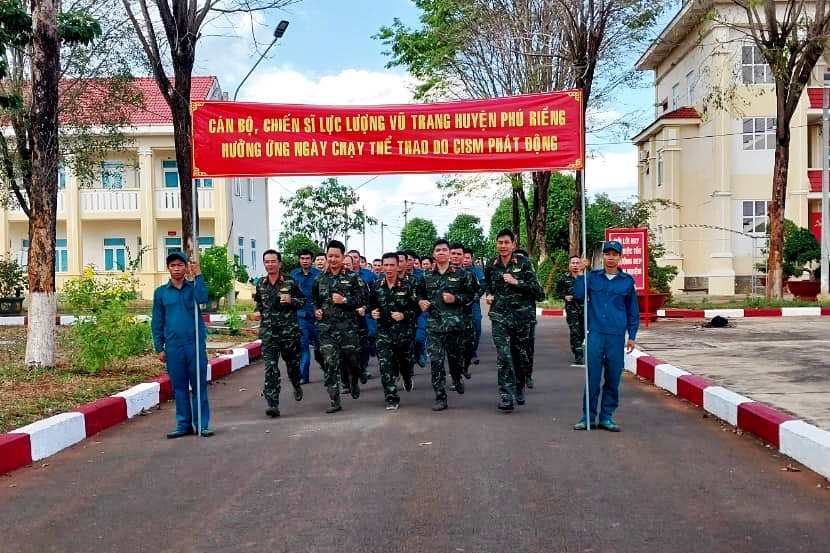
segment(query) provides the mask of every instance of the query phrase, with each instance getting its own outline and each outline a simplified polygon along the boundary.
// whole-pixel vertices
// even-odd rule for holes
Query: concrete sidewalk
[[[638,346],[648,353],[693,373],[712,379],[718,385],[789,412],[825,430],[830,430],[830,364],[827,359],[830,348],[830,320],[818,318],[778,318],[774,319],[734,319],[730,321],[734,327],[721,329],[703,328],[701,320],[662,320],[641,331],[638,340]]]

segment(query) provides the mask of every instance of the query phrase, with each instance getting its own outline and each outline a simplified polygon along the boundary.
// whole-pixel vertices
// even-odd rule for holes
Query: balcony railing
[[[24,214],[23,209],[17,201],[16,197],[11,193],[9,202],[8,207],[8,211],[13,214]],[[64,204],[64,190],[58,190],[57,199],[57,212],[62,215],[65,211]],[[25,192],[23,192],[23,196],[29,200]]]
[[[156,206],[157,211],[172,211],[179,212],[181,208],[180,192],[180,188],[164,188],[155,190]],[[213,210],[213,189],[199,188],[198,193],[198,205],[200,211]]]
[[[81,212],[84,214],[104,214],[112,212],[138,212],[139,208],[139,189],[87,189],[80,191],[80,198]]]

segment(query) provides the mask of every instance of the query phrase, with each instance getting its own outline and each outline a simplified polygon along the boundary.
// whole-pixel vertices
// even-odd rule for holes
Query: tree
[[[420,256],[431,256],[433,252],[434,243],[438,238],[436,227],[431,221],[421,218],[413,218],[406,223],[401,232],[398,247],[399,250],[412,250]]]
[[[488,255],[495,255],[495,243],[497,235],[502,229],[511,229],[517,236],[517,244],[525,244],[527,239],[526,229],[521,220],[519,220],[518,228],[514,225],[512,215],[513,200],[512,197],[505,197],[499,203],[491,217],[489,237],[491,248]]]
[[[190,108],[191,82],[198,40],[203,34],[203,27],[208,19],[209,14],[224,15],[239,13],[260,13],[284,7],[297,0],[200,0],[162,0],[153,0],[157,19],[152,18],[149,0],[122,0],[129,20],[140,42],[155,81],[172,114],[177,166],[180,186],[183,245],[188,254],[198,257],[198,248],[193,243],[194,222],[193,218],[192,187],[193,172],[192,163],[193,146],[191,141],[192,127]],[[136,16],[134,5],[139,9],[141,20]]]
[[[830,4],[825,0],[818,0],[809,3],[802,0],[731,0],[743,11],[741,21],[731,21],[716,12],[708,14],[711,18],[735,31],[742,38],[748,38],[759,49],[770,69],[775,81],[776,112],[775,147],[771,202],[768,209],[769,221],[768,280],[766,295],[768,299],[783,297],[784,218],[786,205],[791,134],[790,125],[805,88],[830,36]]]
[[[282,269],[283,273],[288,273],[299,265],[299,252],[305,249],[309,249],[314,257],[324,252],[320,245],[306,235],[298,234],[288,237],[282,234],[277,242],[282,255]]]
[[[55,294],[55,252],[57,191],[59,152],[58,119],[61,44],[88,44],[101,34],[100,24],[87,13],[74,11],[59,13],[55,0],[36,0],[31,3],[31,16],[18,0],[5,0],[0,11],[0,73],[3,85],[0,95],[0,106],[9,118],[16,137],[14,146],[20,157],[25,198],[16,180],[11,186],[19,203],[28,209],[30,246],[28,261],[29,323],[25,360],[29,366],[50,367],[55,366],[55,338],[54,321],[57,306]],[[8,140],[4,133],[0,139],[0,149],[5,151],[2,161],[2,173],[8,186],[10,165],[14,176],[18,176],[10,159]],[[23,75],[29,76],[25,84],[19,79]],[[24,86],[31,86],[30,92],[24,92]],[[26,112],[27,95],[30,103]]]
[[[449,224],[446,235],[447,240],[452,243],[460,243],[473,251],[473,258],[479,258],[487,256],[490,252],[489,243],[481,226],[479,217],[467,214],[460,214]]]
[[[302,235],[312,238],[320,247],[324,247],[330,240],[347,235],[349,231],[363,230],[366,225],[377,225],[377,220],[366,215],[364,211],[356,207],[359,203],[359,195],[349,187],[339,183],[335,177],[324,180],[318,187],[310,186],[299,189],[293,196],[279,200],[286,208],[280,241],[284,242],[294,235]]]

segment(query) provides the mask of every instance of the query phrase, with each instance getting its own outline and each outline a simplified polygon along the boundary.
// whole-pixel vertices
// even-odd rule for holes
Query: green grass
[[[564,308],[564,301],[556,298],[552,298],[538,304],[538,308],[549,309],[560,309]]]
[[[730,308],[741,309],[793,307],[813,307],[817,306],[830,307],[830,302],[811,302],[793,299],[773,300],[767,300],[762,297],[753,297],[734,299],[719,299],[715,301],[709,300],[705,298],[690,300],[674,298],[666,307],[670,308],[693,309],[699,310],[717,308],[726,309]]]

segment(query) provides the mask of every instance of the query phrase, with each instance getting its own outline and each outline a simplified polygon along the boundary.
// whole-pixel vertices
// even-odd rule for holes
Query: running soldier
[[[474,310],[473,305],[479,302],[480,298],[480,287],[478,281],[473,273],[465,269],[465,275],[468,281],[468,285],[473,291],[473,295],[470,301],[463,306],[464,320],[463,342],[464,352],[464,363],[463,374],[466,379],[471,379],[470,367],[473,358],[476,345],[475,344],[476,339],[474,321]],[[455,243],[450,246],[450,261],[452,265],[463,269],[465,247],[459,243]]]
[[[464,324],[464,306],[472,301],[474,293],[470,286],[467,274],[462,268],[451,265],[449,258],[449,243],[442,238],[435,242],[433,253],[436,262],[431,272],[425,273],[418,286],[419,305],[422,311],[429,312],[427,324],[427,346],[431,367],[431,377],[435,398],[432,409],[438,411],[447,409],[446,371],[443,361],[446,355],[450,374],[458,394],[463,394],[465,389],[462,377],[465,356],[463,340]]]
[[[557,281],[555,289],[556,296],[565,302],[566,323],[569,329],[571,350],[574,356],[574,365],[584,365],[584,341],[585,337],[584,320],[584,304],[582,300],[577,300],[574,295],[574,287],[577,277],[583,274],[583,264],[580,256],[571,256],[567,273],[562,274]]]
[[[266,413],[269,417],[279,417],[280,375],[278,361],[281,355],[286,367],[288,376],[294,388],[294,399],[300,402],[303,398],[303,392],[300,382],[301,336],[297,313],[302,310],[306,302],[304,295],[294,279],[281,274],[281,253],[270,249],[263,252],[263,262],[267,275],[259,280],[254,297],[256,308],[261,317],[259,336],[262,341],[262,349],[265,366],[263,395],[268,405]]]
[[[350,393],[355,400],[360,396],[360,341],[355,313],[365,309],[364,284],[357,273],[347,271],[344,267],[345,246],[341,242],[334,240],[327,245],[327,270],[315,280],[312,293],[325,371],[325,383],[331,402],[326,412],[332,414],[342,410],[340,399],[340,382],[341,366],[345,367],[350,377]]]
[[[412,391],[411,343],[414,335],[416,318],[420,312],[415,289],[411,284],[399,278],[398,271],[398,256],[394,253],[385,253],[382,258],[384,278],[373,283],[369,304],[372,318],[377,322],[377,342],[378,360],[385,400],[387,405],[386,410],[397,410],[400,402],[396,381],[399,375],[403,380],[406,391]]]
[[[497,235],[496,248],[499,255],[485,270],[486,302],[491,306],[489,314],[492,324],[492,333],[497,352],[498,386],[500,398],[498,409],[508,413],[514,410],[514,402],[519,405],[525,405],[524,387],[526,383],[525,378],[531,362],[533,333],[536,313],[532,303],[543,298],[544,294],[528,259],[515,254],[515,236],[511,230],[505,229]]]

